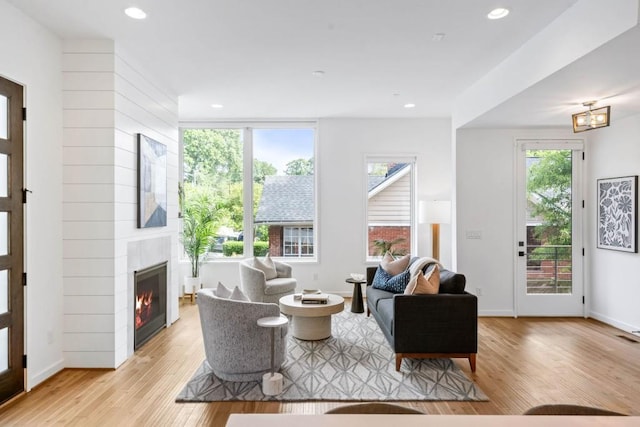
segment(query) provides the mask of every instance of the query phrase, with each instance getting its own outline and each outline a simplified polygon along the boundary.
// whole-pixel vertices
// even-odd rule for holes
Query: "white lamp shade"
[[[451,222],[451,201],[419,201],[419,223],[443,224],[447,224]]]

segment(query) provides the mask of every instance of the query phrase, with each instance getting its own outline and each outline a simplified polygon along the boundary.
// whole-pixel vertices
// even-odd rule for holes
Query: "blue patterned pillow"
[[[410,280],[410,270],[406,270],[397,275],[393,276],[387,272],[379,265],[376,272],[371,287],[395,293],[403,293]]]

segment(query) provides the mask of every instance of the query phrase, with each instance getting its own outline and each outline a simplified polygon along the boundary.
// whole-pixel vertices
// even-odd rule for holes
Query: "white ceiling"
[[[458,95],[578,0],[567,0],[332,0],[139,0],[135,3],[149,14],[145,21],[134,21],[124,15],[122,10],[133,4],[130,0],[93,1],[83,0],[7,0],[63,38],[110,38],[132,55],[180,100],[180,120],[346,117],[449,117]],[[576,63],[476,120],[471,125],[483,126],[528,125],[534,113],[541,125],[567,124],[566,110],[575,110],[577,102],[582,102],[585,81],[602,63],[595,52],[582,60],[588,64]],[[636,32],[616,48],[600,54],[617,56],[610,59],[618,84],[613,95],[624,95],[637,90],[640,76],[640,55],[628,51],[628,44],[639,45]],[[496,6],[508,7],[511,12],[506,19],[491,22],[485,15]],[[630,55],[632,78],[628,78],[626,68],[619,65],[620,51]],[[445,33],[444,39],[438,42],[431,39],[435,33]],[[314,70],[324,70],[322,79],[311,75]],[[416,103],[415,109],[404,109],[404,103]],[[224,104],[222,109],[210,108],[213,103]],[[602,85],[613,85],[605,78],[600,78]]]

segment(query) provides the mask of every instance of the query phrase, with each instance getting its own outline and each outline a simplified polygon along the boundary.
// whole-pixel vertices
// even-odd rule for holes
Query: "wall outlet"
[[[466,234],[466,239],[478,239],[478,240],[482,239],[482,231],[480,230],[467,230],[465,236]]]
[[[316,281],[318,280],[318,273],[313,273],[313,280]]]
[[[478,287],[476,289],[476,296],[482,296],[482,288]]]
[[[53,330],[48,330],[47,333],[47,338],[48,344],[53,344],[54,340]]]

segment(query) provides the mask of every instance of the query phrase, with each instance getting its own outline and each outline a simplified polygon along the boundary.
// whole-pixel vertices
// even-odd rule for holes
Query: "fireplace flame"
[[[135,327],[139,328],[149,321],[151,317],[152,311],[152,304],[153,290],[148,292],[144,292],[136,297],[135,310]]]

